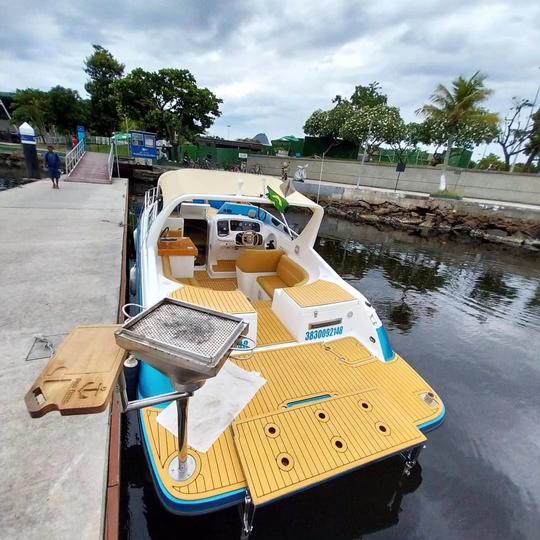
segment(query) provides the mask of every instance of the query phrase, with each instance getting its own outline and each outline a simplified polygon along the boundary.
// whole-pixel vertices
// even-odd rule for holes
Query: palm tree
[[[440,83],[430,99],[431,103],[425,105],[416,112],[427,118],[441,123],[444,127],[447,134],[447,144],[440,182],[440,190],[444,191],[446,187],[446,173],[452,147],[460,130],[469,126],[486,125],[490,126],[499,122],[496,114],[487,111],[479,106],[494,92],[483,85],[486,77],[478,71],[469,79],[465,79],[461,76],[454,80],[450,90]]]

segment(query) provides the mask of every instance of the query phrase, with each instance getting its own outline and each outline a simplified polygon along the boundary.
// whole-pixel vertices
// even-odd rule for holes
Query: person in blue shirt
[[[45,168],[49,170],[49,175],[53,183],[53,189],[59,189],[58,182],[61,174],[60,169],[61,162],[58,154],[54,151],[54,147],[49,144],[47,153],[45,153],[44,158],[44,164]]]

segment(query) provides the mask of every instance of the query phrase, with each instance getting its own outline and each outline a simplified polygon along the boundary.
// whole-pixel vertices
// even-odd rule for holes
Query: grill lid
[[[227,314],[165,297],[153,306],[127,321],[115,335],[117,343],[125,349],[133,352],[157,369],[170,377],[174,382],[181,383],[187,380],[202,380],[215,376],[239,337],[247,333],[248,325],[243,319]]]

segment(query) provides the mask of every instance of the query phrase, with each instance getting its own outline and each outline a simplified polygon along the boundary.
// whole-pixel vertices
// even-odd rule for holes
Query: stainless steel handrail
[[[157,197],[157,189],[158,188],[155,187],[151,188],[145,192],[145,196],[144,207],[145,209],[152,205],[155,201]]]
[[[108,159],[108,175],[110,181],[112,178],[112,173],[114,165],[115,150],[115,146],[112,142],[110,148]]]
[[[69,152],[65,155],[65,173],[69,176],[79,162],[87,151],[85,139],[83,139]]]

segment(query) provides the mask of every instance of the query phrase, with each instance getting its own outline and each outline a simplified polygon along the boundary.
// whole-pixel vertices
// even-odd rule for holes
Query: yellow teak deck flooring
[[[235,314],[253,313],[255,310],[245,295],[240,290],[230,291],[222,291],[188,285],[182,287],[172,292],[169,296],[174,299],[201,306],[226,313]]]
[[[309,284],[286,288],[282,290],[287,294],[301,307],[311,307],[328,304],[340,303],[354,300],[355,297],[335,283],[323,280],[317,280]]]
[[[258,316],[257,327],[257,346],[259,347],[291,342],[295,341],[293,337],[281,321],[271,309],[272,301],[252,301],[253,306],[257,312]]]
[[[172,480],[168,473],[168,467],[171,460],[178,454],[178,439],[167,430],[157,423],[156,419],[161,410],[156,408],[146,408],[141,411],[141,415],[144,427],[147,432],[155,462],[159,472],[160,479],[172,496],[187,500],[195,500],[210,497],[246,487],[246,481],[239,461],[234,442],[231,428],[227,429],[205,454],[189,449],[189,453],[196,459],[196,470],[192,478],[186,482],[179,483]]]
[[[433,400],[424,400],[425,395],[434,390],[400,357],[385,363],[376,359],[354,338],[348,337],[330,342],[287,346],[274,350],[257,352],[250,358],[233,360],[243,369],[259,371],[267,382],[229,428],[221,436],[205,455],[190,449],[197,462],[197,472],[187,483],[176,483],[169,478],[167,468],[177,449],[177,440],[156,422],[157,409],[145,409],[142,415],[144,426],[148,434],[161,480],[173,496],[188,500],[195,500],[229,492],[246,486],[246,476],[255,502],[261,504],[338,474],[420,443],[425,438],[416,427],[438,417],[443,412],[443,405],[435,394]],[[288,404],[327,394],[329,399],[286,408]],[[314,414],[322,412],[329,417],[329,422],[313,423]],[[278,436],[269,432],[268,426],[277,426]],[[363,410],[362,402],[367,402],[368,410]],[[380,424],[388,429],[384,434],[380,429]],[[336,446],[336,439],[342,443],[341,449]]]
[[[263,504],[274,499],[315,484],[359,466],[422,443],[427,439],[413,424],[403,419],[399,409],[379,390],[373,389],[285,410],[233,423],[233,430],[236,446],[254,504]]]
[[[205,270],[199,270],[194,272],[193,278],[175,278],[172,273],[169,256],[161,256],[163,275],[170,280],[179,283],[216,290],[227,291],[235,291],[237,288],[237,281],[233,278],[211,278]]]
[[[215,290],[226,291],[235,291],[237,288],[237,282],[235,278],[211,278],[207,272],[203,270],[199,271],[194,271],[194,278],[192,279],[190,284],[196,286]]]
[[[232,260],[218,260],[215,265],[212,266],[213,273],[214,272],[235,272],[236,270],[236,262],[233,258]]]

